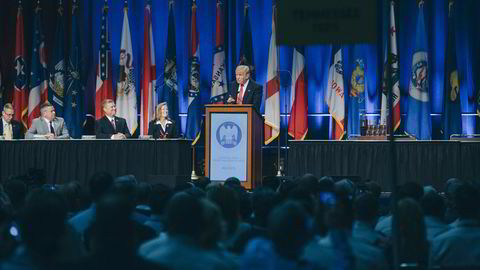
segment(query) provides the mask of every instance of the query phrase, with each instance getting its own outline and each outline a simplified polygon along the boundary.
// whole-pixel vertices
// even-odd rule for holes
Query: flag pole
[[[194,139],[194,142],[192,144],[192,165],[191,180],[197,180],[200,178],[196,175],[195,168],[195,148],[196,142]],[[193,5],[196,5],[196,0],[193,0]]]

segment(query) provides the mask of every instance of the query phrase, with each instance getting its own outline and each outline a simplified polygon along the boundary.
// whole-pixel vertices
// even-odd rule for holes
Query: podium
[[[262,155],[263,133],[263,118],[250,104],[240,105],[209,104],[205,106],[206,110],[205,117],[205,174],[209,177],[211,181],[224,181],[229,177],[237,177],[241,182],[242,186],[248,189],[253,189],[259,184],[262,178]]]

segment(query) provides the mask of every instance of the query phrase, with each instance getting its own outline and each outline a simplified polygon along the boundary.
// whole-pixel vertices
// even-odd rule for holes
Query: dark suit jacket
[[[258,113],[259,111],[260,113],[261,99],[262,101],[263,91],[262,86],[258,84],[254,81],[250,79],[247,85],[247,87],[244,91],[244,94],[242,103],[245,104],[253,104]],[[236,81],[232,83],[229,93],[229,96],[236,100],[237,98],[238,91],[239,87],[238,83]]]
[[[166,138],[177,138],[178,136],[175,122],[169,119],[172,123],[167,123],[164,131],[162,127],[160,124],[156,124],[156,120],[154,120],[149,123],[148,134],[148,135],[152,135],[152,137],[156,139],[161,138],[159,139]]]
[[[22,132],[22,127],[21,123],[17,121],[12,119],[11,121],[12,129],[12,133],[13,139],[23,139],[24,137],[23,133]],[[3,135],[3,121],[0,116],[0,135]]]
[[[118,133],[122,133],[128,138],[132,137],[129,130],[125,119],[120,117],[114,117],[115,119],[116,130],[114,127],[108,119],[106,115],[96,121],[95,130],[97,140],[98,139],[110,139],[114,134]]]

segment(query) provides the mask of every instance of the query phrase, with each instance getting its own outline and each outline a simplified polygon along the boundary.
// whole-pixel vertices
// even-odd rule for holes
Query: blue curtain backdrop
[[[457,14],[456,27],[458,64],[460,76],[463,133],[475,133],[476,123],[476,100],[479,87],[480,69],[480,0],[463,0],[457,2]],[[442,139],[440,131],[442,112],[448,0],[425,0],[425,17],[430,71],[429,79],[432,119],[432,139]],[[331,45],[311,45],[306,47],[305,54],[308,91],[308,130],[307,139],[328,139],[330,118],[324,98],[331,52]],[[97,0],[81,0],[79,18],[82,46],[83,66],[87,70],[85,104],[85,113],[93,114],[96,70],[98,55],[100,23],[103,1]],[[397,0],[396,11],[398,52],[399,56],[402,122],[404,124],[412,57],[417,11],[416,0]],[[176,38],[178,90],[181,132],[185,131],[188,100],[188,56],[191,4],[192,0],[176,0],[174,6]],[[200,48],[200,79],[202,104],[208,103],[210,96],[215,29],[215,10],[216,0],[197,1],[197,20]],[[269,40],[271,32],[272,0],[249,0],[249,17],[251,21],[256,79],[263,86],[266,80]],[[13,65],[17,0],[0,0],[0,63],[5,91],[4,100],[11,101],[13,84]],[[387,1],[378,0],[378,44],[369,44],[367,49],[368,69],[365,78],[368,84],[368,93],[366,97],[366,107],[370,112],[380,108],[380,83],[383,66],[383,11]],[[230,81],[234,79],[234,68],[239,59],[240,47],[244,17],[244,0],[227,0],[225,4],[225,40],[227,55],[227,76]],[[157,90],[162,92],[163,72],[168,26],[168,0],[152,0],[152,19],[157,70]],[[143,54],[143,25],[145,0],[129,0],[129,16],[133,47],[134,69],[138,90],[140,88]],[[123,13],[123,1],[109,0],[109,26],[112,52],[114,92],[119,73],[118,65]],[[287,110],[291,84],[290,77],[292,61],[292,47],[279,46],[279,64],[281,80],[282,146],[284,142],[288,116]],[[54,47],[57,0],[40,0],[42,6],[48,63],[53,55],[52,48]],[[33,12],[37,0],[22,0],[24,9],[25,39],[28,64],[32,44]],[[344,66],[352,68],[354,59],[350,57],[352,45],[344,45]],[[71,15],[67,12],[66,35],[70,35]],[[72,0],[63,0],[64,10],[70,10]],[[350,86],[350,75],[346,74],[346,94]]]

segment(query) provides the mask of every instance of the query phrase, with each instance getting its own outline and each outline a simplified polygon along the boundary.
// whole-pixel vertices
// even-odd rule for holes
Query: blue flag
[[[190,60],[189,80],[188,87],[188,111],[186,132],[185,137],[189,139],[193,139],[195,141],[192,144],[196,143],[200,136],[201,126],[201,119],[202,113],[200,99],[200,72],[199,49],[199,43],[196,24],[196,5],[194,2],[192,5],[191,28],[191,35]]]
[[[419,5],[414,51],[412,62],[412,66],[409,89],[408,106],[408,110],[405,129],[408,134],[420,140],[430,140],[432,131],[430,112],[429,90],[428,79],[428,59],[427,46],[425,26],[423,10],[423,0]]]
[[[57,116],[63,117],[64,105],[65,65],[64,34],[64,20],[63,13],[64,13],[62,5],[60,1],[57,10],[58,15],[57,20],[55,42],[55,46],[53,52],[53,56],[50,63],[48,93],[48,101],[54,106]]]
[[[74,0],[72,6],[72,15],[70,45],[68,60],[66,81],[65,108],[64,117],[71,137],[76,138],[81,138],[83,131],[83,124],[85,119],[84,112],[84,88],[82,76],[83,75],[81,65],[81,41],[78,29],[78,3]]]
[[[349,98],[348,115],[347,128],[349,135],[356,134],[356,135],[360,134],[360,113],[365,113],[365,100],[367,96],[366,89],[367,91],[367,86],[365,78],[367,68],[366,49],[366,45],[353,45],[353,56],[351,57],[352,61],[350,64],[352,69],[351,72],[349,87]]]
[[[246,65],[250,67],[250,78],[255,79],[254,60],[252,41],[252,34],[248,12],[249,8],[248,3],[245,6],[245,12],[243,30],[243,34],[241,46],[240,51],[240,58],[239,65]]]
[[[442,130],[445,140],[448,140],[452,134],[462,134],[462,125],[460,101],[460,80],[457,66],[455,30],[455,8],[454,2],[450,2],[449,7],[447,43],[445,71],[444,100],[444,110],[442,122]]]
[[[178,85],[176,67],[176,52],[175,33],[175,29],[173,7],[173,1],[169,5],[168,31],[167,44],[166,55],[164,65],[164,83],[163,87],[162,96],[159,102],[167,102],[169,118],[176,123],[177,134],[179,134],[179,125],[180,127],[179,115],[178,94],[177,89]]]

